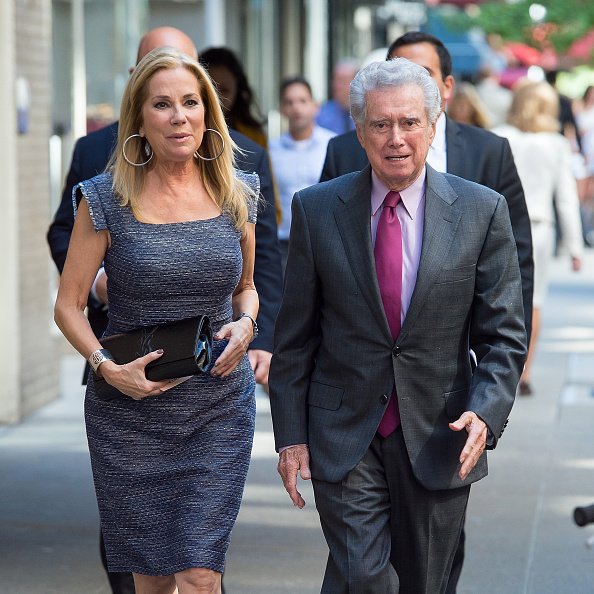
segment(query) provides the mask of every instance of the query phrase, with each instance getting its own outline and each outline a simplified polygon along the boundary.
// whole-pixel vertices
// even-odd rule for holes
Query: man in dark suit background
[[[434,36],[421,32],[409,32],[395,40],[388,49],[387,59],[404,57],[424,67],[435,81],[440,91],[442,102],[442,114],[437,122],[436,137],[429,151],[427,162],[436,170],[453,174],[493,189],[506,198],[515,239],[522,278],[522,289],[525,321],[527,333],[530,339],[532,312],[533,275],[532,246],[530,223],[524,195],[508,141],[490,132],[471,126],[458,123],[445,116],[445,109],[455,84],[452,74],[452,63],[450,54],[442,42]],[[368,163],[366,155],[359,143],[355,132],[348,132],[330,140],[320,182],[332,179],[346,173],[363,169]]]
[[[372,63],[357,74],[351,86],[351,110],[370,164],[361,171],[296,192],[292,204],[292,223],[283,299],[276,326],[270,377],[271,406],[280,473],[293,503],[300,508],[305,504],[296,486],[297,474],[313,481],[316,504],[329,549],[322,594],[444,594],[463,522],[471,483],[487,475],[485,447],[493,447],[504,430],[527,350],[517,254],[505,199],[494,191],[458,177],[437,172],[425,162],[441,106],[437,87],[425,69],[405,59]],[[476,354],[476,368],[471,364],[470,349]]]
[[[267,152],[254,142],[235,130],[230,130],[231,138],[244,152],[237,157],[238,167],[247,172],[256,172],[260,178],[260,191],[264,199],[259,209],[256,227],[256,255],[254,273],[254,280],[260,300],[260,307],[257,320],[259,331],[258,337],[251,343],[248,354],[258,382],[267,385],[273,338],[274,323],[280,303],[282,275],[278,243],[272,180]],[[72,191],[75,185],[104,171],[117,141],[118,122],[78,139],[75,146],[71,164],[65,183],[61,201],[47,235],[52,257],[60,273],[63,269],[74,222]],[[193,42],[184,32],[171,27],[159,27],[145,34],[139,44],[137,62],[152,49],[163,46],[171,46],[197,59],[197,51]],[[89,297],[87,312],[90,324],[95,334],[101,337],[107,325],[107,298],[106,275],[101,270],[94,286],[94,294]],[[135,592],[132,574],[107,573],[114,594],[126,594]],[[102,541],[101,550],[104,567],[107,568]]]

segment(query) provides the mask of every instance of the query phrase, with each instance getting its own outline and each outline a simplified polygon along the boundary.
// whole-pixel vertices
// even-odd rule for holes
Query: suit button
[[[401,353],[401,348],[398,346],[397,346],[393,348],[393,355],[394,357],[398,357]]]
[[[385,405],[388,401],[389,399],[388,395],[385,394],[381,396],[380,399],[381,404]]]

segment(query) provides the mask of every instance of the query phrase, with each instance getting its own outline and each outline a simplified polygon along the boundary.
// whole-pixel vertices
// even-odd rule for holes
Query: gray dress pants
[[[341,482],[335,483],[313,480],[316,504],[329,550],[329,555],[321,594],[444,594],[463,523],[470,487],[436,491],[427,490],[414,477],[400,426],[394,433],[385,439],[376,435],[362,460]]]

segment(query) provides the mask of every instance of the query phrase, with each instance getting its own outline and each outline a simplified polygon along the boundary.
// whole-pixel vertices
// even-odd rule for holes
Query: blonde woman
[[[85,419],[94,478],[110,572],[133,572],[137,594],[218,593],[231,531],[236,518],[249,463],[255,416],[254,377],[245,351],[257,331],[258,298],[252,279],[254,260],[257,178],[234,170],[233,147],[217,95],[208,75],[196,61],[173,49],[161,48],[148,53],[133,71],[123,96],[117,148],[108,172],[78,185],[75,191],[82,194],[55,308],[55,319],[69,341],[122,396],[114,401],[98,400],[91,372],[85,398]],[[90,287],[103,261],[108,276],[109,320],[106,335],[207,313],[215,330],[214,367],[209,374],[194,376],[169,390],[166,381],[148,381],[145,376],[145,366],[163,354],[155,351],[124,366],[114,362],[96,339],[83,312]]]
[[[474,86],[467,82],[457,84],[455,92],[448,104],[447,112],[449,117],[461,123],[472,125],[485,129],[489,129],[491,125],[487,111]]]
[[[493,131],[508,138],[524,191],[531,225],[534,265],[534,286],[532,336],[525,368],[519,385],[520,395],[532,394],[531,374],[534,351],[540,328],[540,311],[546,294],[548,266],[553,256],[555,239],[555,223],[554,204],[557,212],[563,243],[570,256],[572,270],[577,271],[581,268],[583,243],[576,181],[571,166],[572,153],[570,143],[559,132],[559,101],[556,91],[546,83],[523,82],[516,88],[506,124],[497,128]]]

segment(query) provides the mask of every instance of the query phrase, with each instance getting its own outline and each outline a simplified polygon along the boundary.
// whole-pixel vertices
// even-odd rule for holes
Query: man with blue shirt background
[[[280,93],[281,114],[287,118],[289,131],[269,143],[269,152],[279,191],[282,213],[282,219],[278,227],[278,232],[283,268],[286,262],[291,221],[291,203],[295,192],[317,183],[321,174],[328,142],[336,133],[316,125],[317,105],[313,98],[310,84],[302,77],[299,76],[285,79],[281,84]]]

